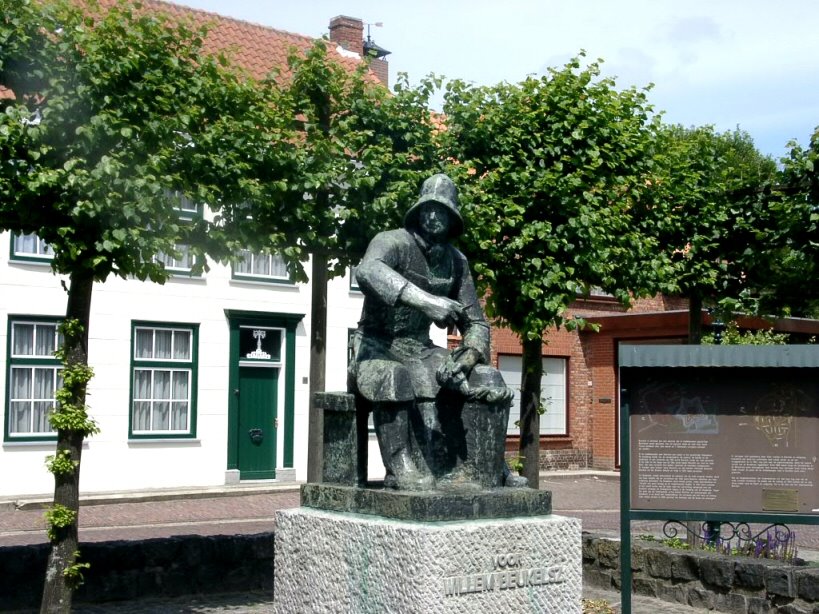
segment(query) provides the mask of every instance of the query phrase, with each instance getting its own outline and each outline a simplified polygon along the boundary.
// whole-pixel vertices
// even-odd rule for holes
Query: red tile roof
[[[287,75],[287,60],[292,48],[304,52],[315,42],[313,38],[276,29],[160,0],[146,0],[142,3],[147,10],[164,12],[174,19],[185,20],[196,26],[206,25],[209,29],[204,44],[205,51],[212,53],[225,52],[231,62],[246,70],[251,77],[258,79],[264,78],[275,68],[279,68],[283,75]],[[330,56],[351,71],[355,69],[360,60],[338,53],[335,44],[328,42],[327,46]],[[0,85],[0,98],[14,98],[12,91]],[[117,0],[101,0],[100,5],[105,8],[115,5]],[[377,84],[377,77],[370,71],[371,79]]]
[[[315,42],[313,38],[227,17],[210,12],[186,7],[160,0],[145,0],[144,5],[151,10],[162,11],[177,19],[188,19],[198,26],[205,25],[210,29],[203,45],[206,51],[214,53],[225,52],[231,61],[248,71],[251,76],[258,79],[267,76],[274,67],[286,71],[288,57],[293,47],[303,53]],[[352,70],[357,66],[359,60],[341,55],[336,51],[336,45],[328,42],[327,46],[331,56],[343,65]],[[115,0],[105,0],[103,4],[113,5]]]

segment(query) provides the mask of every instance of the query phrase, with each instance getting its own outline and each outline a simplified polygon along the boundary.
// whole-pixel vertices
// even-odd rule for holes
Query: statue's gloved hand
[[[514,391],[506,387],[490,387],[480,386],[469,390],[467,397],[470,401],[480,401],[493,404],[507,404],[511,403],[514,397]]]
[[[441,387],[457,391],[465,395],[469,394],[468,373],[463,365],[459,363],[450,356],[439,368],[436,373],[436,378]]]
[[[419,310],[437,325],[442,328],[462,321],[465,317],[463,305],[452,299],[433,295],[411,284],[407,284],[401,294],[401,298],[404,303]]]
[[[471,348],[460,347],[453,351],[449,355],[436,372],[436,378],[438,382],[442,387],[458,391],[464,395],[468,395],[470,391],[468,382],[468,378],[474,366],[480,362],[482,357],[478,351]]]

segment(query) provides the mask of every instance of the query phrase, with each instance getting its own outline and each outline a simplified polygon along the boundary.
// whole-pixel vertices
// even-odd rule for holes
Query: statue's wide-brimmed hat
[[[457,189],[453,181],[446,174],[437,174],[426,179],[422,185],[419,199],[407,212],[404,219],[404,228],[417,228],[420,206],[428,202],[436,202],[446,207],[450,214],[451,223],[448,237],[453,238],[462,234],[464,226],[463,219],[460,213]]]

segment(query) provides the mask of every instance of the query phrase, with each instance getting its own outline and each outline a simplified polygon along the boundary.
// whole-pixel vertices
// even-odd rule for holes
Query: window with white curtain
[[[567,359],[555,357],[544,357],[542,361],[543,373],[541,381],[541,404],[545,411],[540,417],[540,435],[568,435],[566,394],[567,380]],[[499,369],[507,386],[513,389],[515,394],[512,406],[507,430],[508,434],[519,434],[520,405],[522,378],[522,357],[518,355],[500,355],[498,361]]]
[[[189,245],[185,244],[175,244],[176,255],[168,254],[161,252],[155,256],[155,261],[164,265],[166,270],[176,274],[185,273],[190,274],[195,263],[195,258],[192,253]]]
[[[186,325],[134,323],[132,338],[133,351],[132,356],[131,437],[180,436],[195,436],[196,345],[198,329],[197,325]]]
[[[350,290],[354,292],[361,292],[356,276],[357,266],[353,266],[348,268],[350,283]]]
[[[56,392],[62,384],[61,375],[61,365],[54,355],[63,340],[57,330],[59,321],[9,317],[9,349],[5,439],[11,440],[53,438],[55,434],[48,419],[56,404]]]
[[[50,260],[54,258],[54,253],[52,249],[45,241],[33,233],[30,234],[12,234],[11,259],[34,260]]]
[[[282,256],[278,254],[263,253],[246,250],[240,250],[233,265],[233,278],[240,279],[291,283],[291,279],[286,262]]]

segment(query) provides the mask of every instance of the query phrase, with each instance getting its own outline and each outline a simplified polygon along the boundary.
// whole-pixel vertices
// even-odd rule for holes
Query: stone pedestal
[[[278,512],[275,551],[275,612],[282,614],[301,612],[336,614],[399,613],[408,614],[501,612],[505,614],[528,613],[580,614],[582,579],[581,533],[580,520],[553,515],[446,522],[415,522],[349,513],[338,513],[304,507]]]

